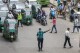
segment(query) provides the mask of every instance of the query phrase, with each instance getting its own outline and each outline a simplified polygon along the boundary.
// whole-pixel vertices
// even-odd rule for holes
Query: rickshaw
[[[5,19],[4,23],[3,36],[4,38],[12,42],[16,40],[18,35],[18,25],[16,20],[12,18],[7,18],[9,19]]]
[[[31,25],[32,23],[32,14],[30,9],[25,10],[27,9],[25,9],[22,14],[23,17],[22,22],[23,24],[27,25]]]

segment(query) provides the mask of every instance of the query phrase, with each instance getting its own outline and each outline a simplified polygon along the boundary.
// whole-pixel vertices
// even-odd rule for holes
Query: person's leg
[[[73,34],[76,27],[74,25],[73,30]]]
[[[18,27],[19,25],[19,19],[18,21]]]
[[[54,26],[55,30],[55,33],[57,33],[57,29],[55,24]]]
[[[43,44],[43,38],[41,41],[41,50],[42,52]]]
[[[77,30],[79,33],[79,27],[77,25]]]
[[[67,48],[65,47],[67,42],[67,37],[65,36],[64,48]]]
[[[72,46],[71,45],[70,38],[68,38],[68,43],[71,49]]]
[[[20,20],[21,26],[22,28],[22,20]]]
[[[40,52],[40,39],[38,37],[38,48]]]
[[[52,29],[50,33],[52,33],[54,26],[53,24]]]

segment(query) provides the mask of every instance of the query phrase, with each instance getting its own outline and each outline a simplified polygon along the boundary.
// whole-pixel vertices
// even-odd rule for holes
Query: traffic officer
[[[21,28],[22,26],[22,15],[20,11],[18,14],[18,27],[20,22],[21,24]]]
[[[43,32],[41,28],[39,28],[39,32],[37,32],[37,36],[38,44],[39,51],[42,51],[43,45],[43,34],[49,31],[50,30],[44,31]]]
[[[66,48],[66,44],[68,40],[68,43],[71,49],[73,46],[71,46],[70,39],[70,28],[66,28],[68,29],[65,31],[65,37],[64,48]]]

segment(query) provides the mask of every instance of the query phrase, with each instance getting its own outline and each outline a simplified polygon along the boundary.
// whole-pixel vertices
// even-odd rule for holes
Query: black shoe
[[[70,46],[71,49],[73,46]]]
[[[62,47],[65,48],[67,47]]]
[[[57,33],[56,31],[55,33]]]
[[[52,33],[51,31],[50,33]]]
[[[42,49],[39,51],[44,51]]]
[[[38,51],[40,52],[40,48]]]

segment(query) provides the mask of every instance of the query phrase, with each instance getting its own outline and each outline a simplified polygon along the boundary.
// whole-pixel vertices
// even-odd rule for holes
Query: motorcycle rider
[[[41,8],[40,10],[38,7],[38,10],[36,20],[40,22],[40,20],[42,16]]]
[[[50,12],[50,18],[51,20],[54,15],[55,17],[55,8],[52,6],[51,5]]]

